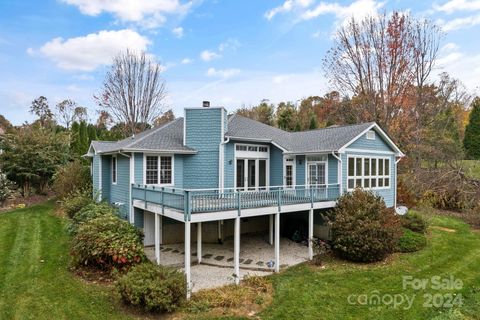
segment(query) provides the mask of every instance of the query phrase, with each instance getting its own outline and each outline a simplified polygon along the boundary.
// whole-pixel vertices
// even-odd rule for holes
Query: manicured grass
[[[465,223],[453,218],[436,216],[432,219],[426,248],[418,253],[393,255],[387,262],[370,265],[353,264],[335,260],[328,261],[325,269],[307,265],[299,265],[272,277],[274,292],[273,303],[258,316],[263,319],[461,319],[477,319],[480,314],[480,232],[472,231]],[[0,319],[129,319],[134,314],[126,314],[110,287],[88,284],[77,278],[68,270],[68,236],[65,231],[63,220],[53,214],[53,203],[47,203],[26,209],[0,214]],[[400,294],[415,295],[412,307],[404,311],[405,304],[398,307],[382,306],[349,305],[348,295],[375,294]],[[410,276],[417,278],[447,277],[451,275],[463,281],[463,287],[459,290],[436,291],[431,288],[424,290],[402,289],[402,276]],[[463,304],[452,309],[444,308],[427,308],[423,306],[425,293],[462,293]],[[211,314],[202,312],[182,315],[190,319],[209,319]],[[224,319],[232,319],[226,311]]]
[[[344,263],[337,261],[331,261],[324,270],[306,265],[302,265],[292,268],[281,274],[273,277],[275,292],[273,304],[262,313],[263,319],[426,319],[476,319],[480,318],[480,233],[473,231],[465,224],[456,219],[436,216],[432,219],[427,248],[417,253],[396,255],[387,262],[374,265],[364,265]],[[422,279],[429,279],[433,276],[448,277],[451,275],[463,281],[463,287],[459,290],[435,290],[428,286],[426,290],[414,290],[409,286],[405,291],[402,287],[403,276],[411,276]],[[366,294],[370,297],[376,293],[381,297],[385,294],[406,294],[410,297],[415,295],[411,309],[404,310],[406,303],[396,308],[392,306],[352,305],[348,303],[348,296]],[[462,293],[463,305],[452,308],[432,308],[422,306],[427,301],[423,296],[427,293],[435,294]]]
[[[63,220],[53,215],[53,203],[47,203],[28,208],[0,214],[0,319],[123,319],[127,318],[119,309],[112,297],[112,290],[107,287],[84,283],[68,271],[69,258],[68,249],[68,237],[65,231]]]

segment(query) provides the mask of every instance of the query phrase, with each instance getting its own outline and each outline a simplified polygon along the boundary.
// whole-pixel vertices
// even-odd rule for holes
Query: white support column
[[[197,224],[197,260],[200,265],[202,258],[202,224],[203,223],[199,222]]]
[[[309,260],[312,260],[313,258],[313,242],[312,244],[313,238],[313,230],[314,224],[313,213],[313,209],[311,209],[309,210],[308,229],[308,256]]]
[[[275,248],[275,272],[279,272],[280,270],[280,212],[275,213],[275,242],[274,240]]]
[[[240,277],[240,270],[239,266],[240,262],[240,217],[236,217],[235,219],[234,230],[234,265],[235,283],[239,285]]]
[[[155,217],[155,232],[154,230],[155,253],[156,263],[159,264],[160,264],[160,218],[159,214],[154,213]]]
[[[274,215],[269,215],[269,244],[272,245],[273,245],[274,241]]]
[[[187,285],[187,299],[190,299],[191,293],[191,239],[191,232],[190,221],[185,221],[185,239],[184,246],[185,244],[184,253],[185,251],[184,259],[185,257],[184,265],[186,277]]]
[[[164,244],[163,243],[163,217],[162,215],[158,215],[159,221],[159,240],[158,240],[160,245]]]

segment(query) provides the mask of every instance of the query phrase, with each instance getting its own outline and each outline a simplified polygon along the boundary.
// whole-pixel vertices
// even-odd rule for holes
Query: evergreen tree
[[[469,122],[466,127],[464,139],[464,146],[467,156],[472,159],[480,159],[480,97],[476,97],[472,103],[472,109],[469,118]]]
[[[310,130],[317,129],[318,127],[318,125],[316,117],[314,114],[312,114],[310,120],[309,128]]]

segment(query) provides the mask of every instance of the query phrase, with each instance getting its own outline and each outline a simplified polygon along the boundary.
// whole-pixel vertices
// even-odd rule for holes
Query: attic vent
[[[375,131],[371,130],[367,132],[366,137],[369,140],[375,140]]]
[[[210,101],[203,101],[202,106],[205,108],[209,108],[210,106]]]

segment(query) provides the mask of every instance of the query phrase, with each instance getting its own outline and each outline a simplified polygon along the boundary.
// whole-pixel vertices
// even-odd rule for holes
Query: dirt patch
[[[451,233],[453,233],[457,232],[457,230],[449,228],[438,226],[431,226],[430,228],[443,231]]]
[[[83,267],[81,268],[73,268],[72,271],[76,276],[80,278],[87,283],[98,284],[108,285],[113,284],[116,279],[112,274],[106,271],[99,270],[94,268]]]
[[[46,201],[51,199],[56,195],[52,192],[48,192],[47,194],[43,195],[32,195],[28,197],[18,197],[14,199],[10,200],[7,200],[0,208],[0,213],[13,210],[14,209],[29,207]]]

